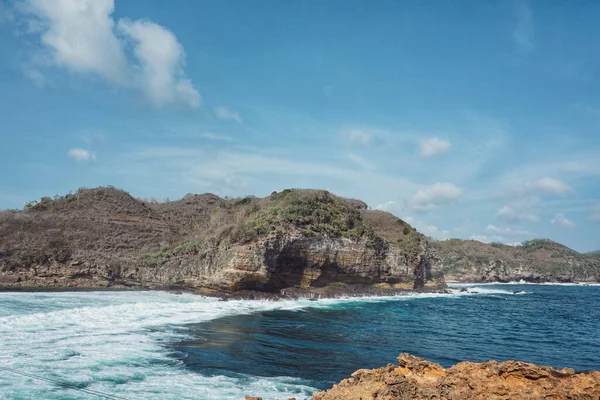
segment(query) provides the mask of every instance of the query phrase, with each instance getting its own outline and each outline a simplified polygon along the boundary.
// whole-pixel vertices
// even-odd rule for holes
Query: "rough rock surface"
[[[569,367],[561,370],[522,362],[510,361],[500,363],[493,361],[484,363],[462,362],[446,370],[438,364],[404,353],[398,357],[400,364],[372,370],[359,370],[353,373],[351,378],[344,380],[327,391],[314,394],[313,400],[419,400],[423,399],[452,400],[514,400],[518,399],[527,400],[551,399],[556,400],[600,400],[600,372],[594,371],[577,373]]]
[[[190,195],[179,201],[156,203],[135,199],[125,192],[112,188],[82,189],[75,194],[42,201],[23,210],[0,212],[0,287],[82,287],[183,288],[209,294],[255,291],[288,295],[333,295],[371,292],[388,293],[417,289],[427,290],[444,287],[443,276],[432,268],[436,261],[424,237],[403,221],[388,213],[368,209],[362,201],[341,198],[324,191],[288,190],[263,198],[223,199],[211,194]]]
[[[497,282],[524,281],[533,283],[550,282],[600,282],[600,254],[596,253],[581,254],[565,246],[547,239],[538,239],[527,241],[519,246],[511,246],[498,243],[487,244],[472,240],[451,239],[444,241],[431,243],[431,250],[437,254],[439,262],[434,266],[445,274],[446,279],[467,282]]]

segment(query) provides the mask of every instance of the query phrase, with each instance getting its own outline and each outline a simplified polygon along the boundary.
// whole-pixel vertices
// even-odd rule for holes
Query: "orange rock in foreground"
[[[600,400],[600,372],[596,371],[577,373],[572,369],[568,368],[560,370],[528,363],[512,361],[500,363],[493,361],[484,363],[462,362],[448,369],[444,369],[441,365],[404,353],[398,357],[400,366],[393,365],[373,370],[362,369],[353,373],[351,378],[344,380],[327,391],[314,394],[313,400],[418,400],[425,399],[448,400],[461,400],[465,399],[482,400],[547,399],[557,400],[561,399]]]

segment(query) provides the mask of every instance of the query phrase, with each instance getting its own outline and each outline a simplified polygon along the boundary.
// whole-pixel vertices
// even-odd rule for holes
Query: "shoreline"
[[[244,290],[232,292],[228,292],[209,289],[193,289],[182,287],[157,287],[153,288],[137,287],[118,287],[66,286],[0,286],[0,293],[47,293],[88,292],[116,292],[153,291],[169,293],[174,295],[189,294],[206,297],[216,298],[222,301],[235,300],[296,300],[303,299],[314,300],[336,298],[380,297],[389,296],[408,296],[423,293],[435,293],[446,294],[450,293],[447,288],[434,287],[419,289],[408,289],[365,287],[361,286],[341,287],[337,285],[311,290],[297,288],[290,288],[282,289],[279,293],[250,290]]]
[[[577,286],[596,286],[600,285],[600,282],[595,280],[589,281],[576,281],[571,282],[557,281],[553,281],[533,282],[521,280],[519,281],[475,281],[449,280],[445,282],[451,287],[451,285],[538,285],[542,286],[545,285],[554,285]]]
[[[320,288],[309,289],[297,288],[290,288],[282,289],[280,293],[254,290],[243,290],[230,292],[204,288],[194,289],[187,287],[168,286],[162,287],[156,287],[106,286],[0,286],[0,293],[41,293],[94,292],[148,292],[152,291],[163,292],[175,295],[188,294],[218,299],[222,301],[235,300],[295,300],[304,299],[313,300],[337,298],[377,297],[392,296],[408,296],[417,294],[428,293],[450,294],[449,289],[459,289],[464,286],[492,286],[496,285],[533,286],[578,286],[583,287],[600,286],[600,282],[594,281],[570,282],[558,282],[554,281],[540,282],[511,281],[507,282],[490,282],[449,280],[446,287],[426,287],[421,289],[395,288],[385,288],[369,286],[336,284]]]

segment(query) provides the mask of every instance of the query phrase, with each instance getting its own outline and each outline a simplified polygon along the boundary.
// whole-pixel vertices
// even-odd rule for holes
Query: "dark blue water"
[[[376,368],[395,361],[399,353],[408,352],[442,364],[447,367],[464,360],[477,361],[516,359],[559,368],[571,367],[577,370],[600,369],[600,286],[573,286],[499,285],[468,289],[480,293],[472,295],[426,298],[407,298],[389,301],[336,303],[328,307],[315,304],[315,308],[290,311],[266,311],[251,315],[227,317],[204,323],[187,325],[188,331],[195,339],[173,344],[174,349],[187,355],[183,360],[187,368],[206,376],[236,373],[267,377],[284,376],[301,378],[313,387],[325,389],[360,368]],[[512,291],[527,291],[524,295]]]

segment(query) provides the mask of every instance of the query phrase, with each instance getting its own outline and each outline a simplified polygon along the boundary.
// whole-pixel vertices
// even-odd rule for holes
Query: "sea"
[[[45,292],[0,292],[0,399],[242,399],[249,394],[267,399],[308,398],[315,392],[328,388],[360,368],[377,368],[395,362],[399,353],[408,352],[448,367],[463,360],[478,361],[515,359],[559,368],[570,367],[580,371],[600,368],[600,286],[579,284],[545,285],[503,284],[471,285],[452,284],[451,293],[402,296],[277,301],[237,300],[224,301],[193,295],[151,291]]]

